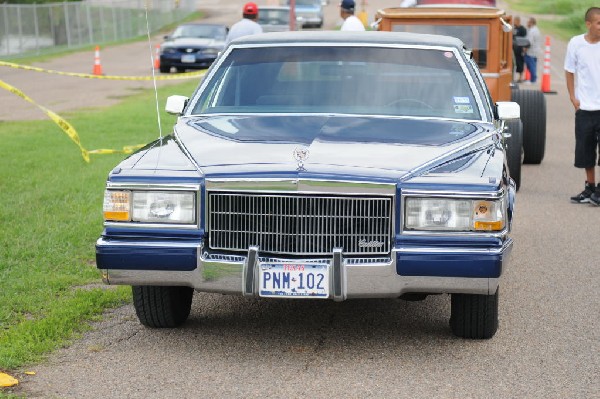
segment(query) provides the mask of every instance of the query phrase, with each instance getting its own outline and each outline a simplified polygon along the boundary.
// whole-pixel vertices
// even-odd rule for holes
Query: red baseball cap
[[[245,4],[243,8],[243,14],[250,15],[254,15],[258,14],[258,6],[253,2],[249,2]]]

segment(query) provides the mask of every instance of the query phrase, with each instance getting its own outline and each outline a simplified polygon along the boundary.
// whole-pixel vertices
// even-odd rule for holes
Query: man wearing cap
[[[342,0],[340,6],[340,14],[344,21],[341,27],[340,31],[365,31],[365,27],[359,18],[354,15],[355,5],[355,0]]]
[[[233,24],[228,33],[226,41],[226,45],[235,39],[243,36],[255,34],[263,32],[262,28],[256,21],[258,17],[258,6],[252,2],[247,2],[243,7],[243,19]]]

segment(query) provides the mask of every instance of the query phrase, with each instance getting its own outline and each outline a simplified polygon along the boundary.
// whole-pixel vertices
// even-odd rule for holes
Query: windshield
[[[172,39],[183,38],[201,38],[222,39],[224,40],[226,36],[226,31],[224,27],[208,25],[184,25],[177,27],[171,36]]]
[[[456,37],[462,40],[466,47],[472,49],[474,58],[478,65],[482,69],[487,67],[488,30],[488,25],[444,25],[438,24],[424,25],[414,24],[394,23],[392,26],[392,31],[399,32],[407,32],[433,34],[444,35]]]
[[[235,113],[314,113],[437,117],[476,120],[481,120],[477,103],[463,71],[453,52],[428,49],[316,46],[288,46],[265,48],[235,48],[218,68],[191,109],[194,114]]]

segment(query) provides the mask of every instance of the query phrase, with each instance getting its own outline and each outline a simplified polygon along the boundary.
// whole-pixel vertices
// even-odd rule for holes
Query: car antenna
[[[150,33],[148,15],[148,0],[144,2],[146,24],[148,43],[150,58],[150,68],[152,72],[152,79],[154,88],[157,119],[159,133],[159,137],[162,141],[162,134],[161,121],[159,107],[157,88],[156,78],[154,66],[154,56],[152,48]]]

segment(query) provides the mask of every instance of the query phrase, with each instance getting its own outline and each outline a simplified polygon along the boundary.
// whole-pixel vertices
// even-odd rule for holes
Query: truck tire
[[[169,65],[164,65],[161,63],[159,67],[160,74],[161,73],[170,73],[171,69],[171,66]]]
[[[521,120],[523,124],[523,138],[524,158],[523,162],[526,164],[540,164],[544,158],[546,139],[546,102],[543,92],[536,90],[519,90],[518,88],[511,91],[512,95],[512,101],[517,102],[521,108]]]
[[[476,339],[488,339],[493,337],[498,328],[498,301],[499,291],[497,290],[495,294],[491,295],[463,294],[451,294],[451,313],[450,324],[453,334],[461,338]]]
[[[132,286],[133,301],[135,310],[139,321],[145,326],[153,328],[173,328],[178,326],[186,321],[190,313],[193,294],[193,288],[178,286]]]
[[[506,139],[505,140],[507,161],[509,170],[510,176],[515,182],[517,191],[519,190],[521,182],[521,168],[523,160],[523,134],[522,129],[523,129],[521,120],[511,120],[506,122],[507,130],[512,136]]]

